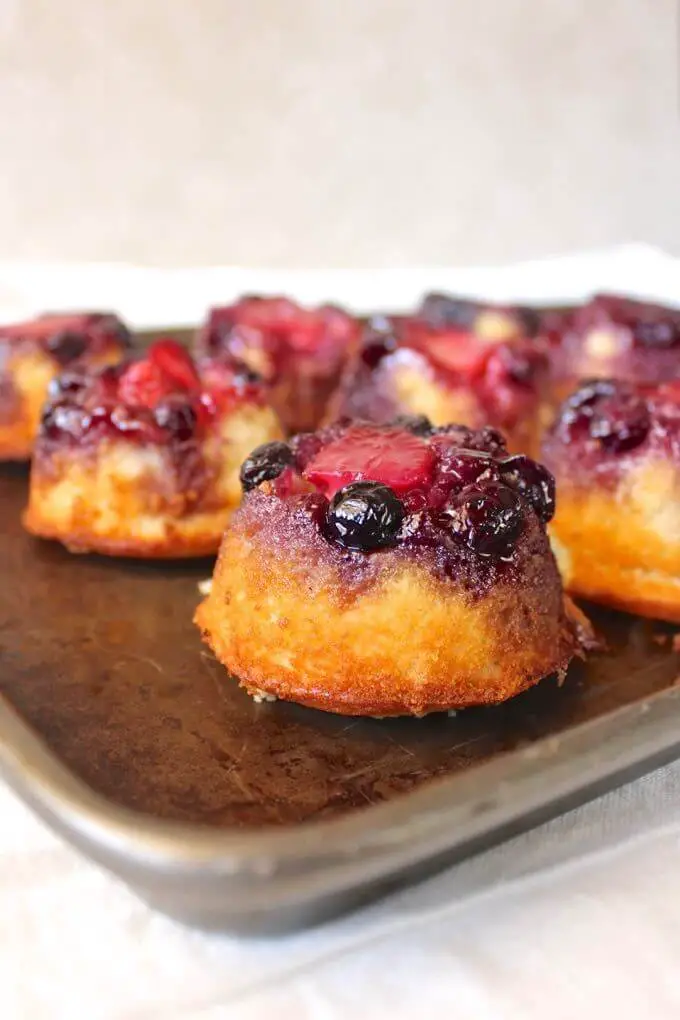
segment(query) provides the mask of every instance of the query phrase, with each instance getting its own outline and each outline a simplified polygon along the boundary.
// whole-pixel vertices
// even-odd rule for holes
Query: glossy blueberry
[[[659,349],[668,349],[680,344],[680,324],[676,321],[662,320],[638,321],[633,328],[634,341],[641,346]]]
[[[588,431],[591,420],[601,402],[617,394],[620,390],[620,384],[615,381],[606,379],[594,379],[583,382],[575,392],[564,402],[559,419],[559,428],[566,436],[571,438]]]
[[[392,427],[404,429],[417,436],[428,437],[433,433],[434,429],[429,419],[424,415],[412,415],[404,414],[396,417],[390,424]]]
[[[477,302],[467,299],[455,297],[433,292],[424,297],[417,316],[435,328],[442,329],[449,327],[464,328],[470,328],[481,306]]]
[[[489,426],[485,426],[480,429],[474,429],[458,424],[453,424],[439,427],[434,430],[434,436],[447,436],[452,437],[452,444],[470,450],[486,452],[495,456],[506,454],[507,449],[504,437],[499,431]]]
[[[496,462],[492,454],[482,450],[477,450],[454,447],[443,452],[440,461],[438,471],[439,480],[449,482],[454,488],[460,488],[476,482],[482,478],[499,480]]]
[[[244,388],[251,385],[256,385],[262,382],[262,376],[244,364],[239,364],[233,376],[233,384],[239,388]]]
[[[261,445],[255,448],[242,464],[240,471],[240,480],[244,492],[248,492],[266,480],[271,480],[278,477],[287,466],[293,465],[295,459],[293,452],[288,444],[280,441],[273,441]]]
[[[86,337],[81,333],[70,331],[61,331],[48,338],[46,342],[46,347],[49,353],[59,364],[64,365],[82,356],[86,349],[87,343]]]
[[[651,424],[649,411],[646,402],[635,394],[630,394],[605,400],[599,405],[590,421],[589,430],[591,437],[599,441],[604,448],[615,453],[631,450],[640,445],[647,437]]]
[[[65,403],[58,403],[48,407],[43,413],[40,427],[42,436],[51,439],[56,439],[64,434],[78,440],[87,429],[90,423],[90,416],[85,410],[77,405]]]
[[[390,487],[376,482],[354,482],[339,490],[332,499],[326,516],[325,533],[329,540],[350,550],[370,551],[394,544],[405,516],[405,507]]]
[[[180,399],[166,399],[157,405],[153,412],[155,420],[158,426],[168,432],[175,439],[186,442],[194,436],[198,419],[196,410],[188,401]]]
[[[548,523],[554,515],[555,509],[555,480],[552,474],[542,465],[522,454],[508,457],[499,464],[502,481],[509,485],[522,495],[531,505],[544,523]]]
[[[521,532],[524,524],[524,509],[521,498],[515,491],[506,485],[497,483],[487,483],[483,485],[472,485],[463,490],[439,516],[440,524],[448,528],[472,550],[484,556],[506,556],[510,554],[515,541]]]
[[[527,346],[522,347],[506,345],[499,348],[496,353],[496,357],[510,380],[520,386],[532,386],[538,374],[545,365],[544,357],[540,351],[531,349]]]
[[[537,335],[542,325],[541,314],[535,309],[525,306],[521,306],[516,309],[517,316],[522,325],[524,333],[529,337],[533,337]]]
[[[399,344],[394,325],[388,317],[382,316],[374,316],[368,323],[363,333],[360,353],[361,361],[370,369],[375,368],[383,358],[396,350]]]
[[[599,401],[616,393],[618,388],[617,381],[606,379],[591,379],[583,382],[579,387],[566,401],[564,406],[566,410],[577,411],[587,408],[591,408]]]
[[[133,337],[131,332],[123,322],[116,320],[112,330],[113,334],[122,346],[127,347],[132,347]]]
[[[54,401],[64,397],[72,397],[83,390],[86,385],[86,378],[76,373],[66,372],[61,375],[54,378],[50,381],[48,388],[48,397]]]

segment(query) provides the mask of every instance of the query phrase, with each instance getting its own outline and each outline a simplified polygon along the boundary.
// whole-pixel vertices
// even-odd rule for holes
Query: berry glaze
[[[40,351],[51,357],[58,367],[63,368],[84,359],[89,355],[101,353],[112,347],[125,349],[130,347],[131,338],[128,330],[115,315],[103,313],[62,313],[41,315],[32,320],[7,326],[0,327],[0,358],[27,351]]]
[[[445,390],[459,392],[476,407],[474,425],[490,421],[499,428],[511,431],[533,413],[547,382],[549,365],[545,350],[524,327],[522,318],[503,311],[461,302],[463,308],[456,317],[451,310],[451,299],[447,299],[444,310],[436,303],[444,300],[433,294],[423,304],[424,313],[415,317],[374,317],[364,329],[358,354],[342,384],[342,401],[337,408],[339,413],[380,421],[390,421],[403,408],[395,379],[403,372],[412,373],[434,382]],[[476,325],[485,315],[489,333],[478,332]]]
[[[652,384],[676,377],[680,374],[680,310],[615,295],[601,294],[594,297],[562,323],[562,358],[574,378],[611,377]]]
[[[659,457],[680,464],[680,380],[655,386],[608,379],[594,379],[585,382],[563,403],[554,424],[544,439],[543,451],[547,464],[560,465],[560,473],[579,484],[590,484],[594,481],[606,486],[614,486],[635,462],[651,457]]]
[[[508,339],[514,336],[534,337],[540,329],[540,316],[534,309],[523,306],[509,306],[493,304],[434,292],[425,296],[415,316],[435,329],[444,330],[451,328],[467,330],[482,336],[492,333],[497,337],[501,335]]]
[[[243,297],[234,305],[213,309],[196,339],[197,351],[210,356],[223,351],[251,367],[272,387],[273,401],[284,424],[291,431],[317,426],[330,394],[336,385],[349,353],[357,345],[359,326],[356,320],[341,309],[328,305],[312,309],[303,308],[286,297]]]
[[[154,444],[166,447],[179,446],[206,436],[217,419],[242,402],[264,403],[263,386],[252,372],[226,356],[195,361],[181,345],[171,340],[161,340],[152,345],[142,358],[94,371],[66,371],[52,382],[40,426],[41,454],[50,453],[58,446],[94,447],[104,439],[122,439],[140,444]]]
[[[502,576],[511,583],[514,571],[532,555],[545,555],[545,526],[554,513],[554,481],[547,470],[528,457],[509,455],[502,436],[492,428],[473,430],[457,424],[435,429],[422,417],[403,417],[386,426],[344,419],[316,433],[297,435],[287,445],[288,453],[282,456],[281,442],[258,448],[245,463],[241,475],[247,494],[242,508],[250,523],[273,548],[296,549],[305,563],[314,555],[332,560],[350,591],[365,585],[389,564],[411,559],[425,564],[440,577],[457,579],[473,594],[483,594]],[[263,485],[250,485],[250,478],[267,478]]]

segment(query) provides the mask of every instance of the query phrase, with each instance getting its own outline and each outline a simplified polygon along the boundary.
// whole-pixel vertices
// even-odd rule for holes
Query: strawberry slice
[[[657,392],[658,398],[672,404],[680,404],[680,380],[674,380],[660,386]],[[650,386],[650,395],[654,395],[653,388]]]
[[[341,488],[354,481],[376,481],[389,486],[398,494],[429,483],[433,474],[435,463],[434,453],[423,439],[403,430],[368,426],[360,426],[350,430],[341,438],[321,449],[304,470],[305,476],[330,499]]]
[[[489,346],[481,342],[469,333],[451,330],[421,336],[418,348],[437,365],[449,372],[469,378],[474,378],[482,373],[490,350]]]
[[[178,387],[185,390],[197,389],[200,385],[198,374],[191,356],[187,350],[174,340],[160,340],[151,345],[147,355],[148,359],[157,367]]]
[[[155,362],[145,359],[131,363],[124,371],[120,380],[119,389],[119,395],[124,404],[130,407],[140,406],[153,408],[175,388],[172,381]]]

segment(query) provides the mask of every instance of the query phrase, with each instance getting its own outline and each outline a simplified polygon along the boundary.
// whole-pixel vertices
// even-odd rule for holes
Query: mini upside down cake
[[[556,477],[559,494],[558,511],[550,529],[554,547],[567,589],[577,595],[646,616],[680,622],[680,381],[654,387],[609,380],[595,380],[584,383],[563,405],[554,426],[543,442],[543,458]]]
[[[561,397],[566,397],[581,380],[593,378],[615,378],[641,383],[657,384],[680,376],[680,310],[616,295],[598,294],[582,306],[563,316],[547,317],[545,332],[552,341],[551,362],[554,376],[562,380]]]
[[[543,467],[523,455],[510,456],[500,435],[492,429],[474,431],[458,425],[435,429],[422,417],[383,426],[362,422],[340,422],[317,433],[297,436],[288,444],[269,444],[253,452],[240,471],[246,495],[224,536],[209,595],[200,605],[194,618],[217,657],[253,696],[271,695],[341,714],[386,716],[423,713],[504,701],[551,673],[564,671],[576,648],[575,632],[565,612],[561,583],[545,530],[554,508],[554,480]]]
[[[118,362],[124,357],[130,343],[130,335],[121,321],[111,314],[84,313],[42,315],[32,320],[0,328],[0,460],[27,460],[30,456],[50,381],[65,369],[77,367],[97,367]]]
[[[270,399],[288,433],[298,432],[316,428],[323,417],[329,397],[335,389],[349,353],[357,344],[359,332],[358,321],[334,306],[305,309],[284,297],[244,297],[234,305],[212,310],[196,339],[197,350],[204,355],[225,350],[263,377],[270,387]]]
[[[32,465],[29,504],[24,516],[25,527],[36,535],[60,540],[73,552],[93,551],[114,555],[173,558],[204,555],[216,552],[229,513],[240,501],[239,467],[245,455],[257,444],[282,435],[275,414],[265,402],[263,388],[250,372],[222,357],[196,365],[184,349],[172,341],[159,341],[139,360],[89,373],[65,374],[51,384],[51,398],[43,414]]]
[[[428,316],[411,318],[380,317],[372,319],[364,331],[361,346],[346,367],[340,387],[330,406],[326,421],[346,415],[385,423],[398,414],[424,414],[437,426],[458,421],[477,429],[489,423],[507,433],[510,448],[515,451],[534,452],[552,411],[548,402],[549,364],[543,349],[521,330],[523,320],[514,312],[486,309],[478,310],[470,326],[434,314],[435,298],[431,295]]]

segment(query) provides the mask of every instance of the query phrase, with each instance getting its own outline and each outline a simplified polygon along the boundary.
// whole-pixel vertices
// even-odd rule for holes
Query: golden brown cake
[[[276,416],[267,404],[263,387],[248,371],[224,358],[195,364],[184,349],[172,341],[158,341],[141,359],[94,372],[63,375],[52,384],[51,398],[43,414],[32,463],[29,504],[24,517],[25,527],[35,535],[59,540],[72,551],[150,558],[176,558],[216,553],[228,515],[240,501],[239,467],[244,457],[256,445],[282,436]]]
[[[643,386],[614,380],[593,380],[582,385],[563,405],[554,426],[543,442],[543,459],[556,477],[559,496],[557,512],[551,527],[553,544],[566,587],[573,594],[645,616],[680,622],[680,382],[656,386]]]
[[[315,429],[322,419],[329,399],[336,387],[348,356],[357,344],[359,329],[357,321],[339,308],[330,305],[308,310],[283,297],[245,297],[233,305],[212,310],[196,338],[196,348],[201,355],[226,351],[258,373],[269,384],[271,401],[288,433]]]
[[[90,367],[94,368],[116,363],[125,356],[130,340],[128,331],[118,318],[110,314],[92,313],[43,315],[26,322],[0,327],[0,460],[26,460],[30,457],[49,383],[62,371],[73,368]]]
[[[510,456],[500,435],[490,428],[475,432],[459,425],[435,429],[423,418],[383,426],[346,420],[317,433],[298,436],[287,445],[256,451],[243,465],[241,476],[246,495],[224,535],[210,593],[197,610],[196,622],[216,656],[252,695],[279,697],[340,714],[388,716],[423,713],[505,701],[549,674],[564,671],[577,647],[575,631],[565,612],[561,582],[545,531],[554,507],[554,486],[550,473],[524,455]]]

